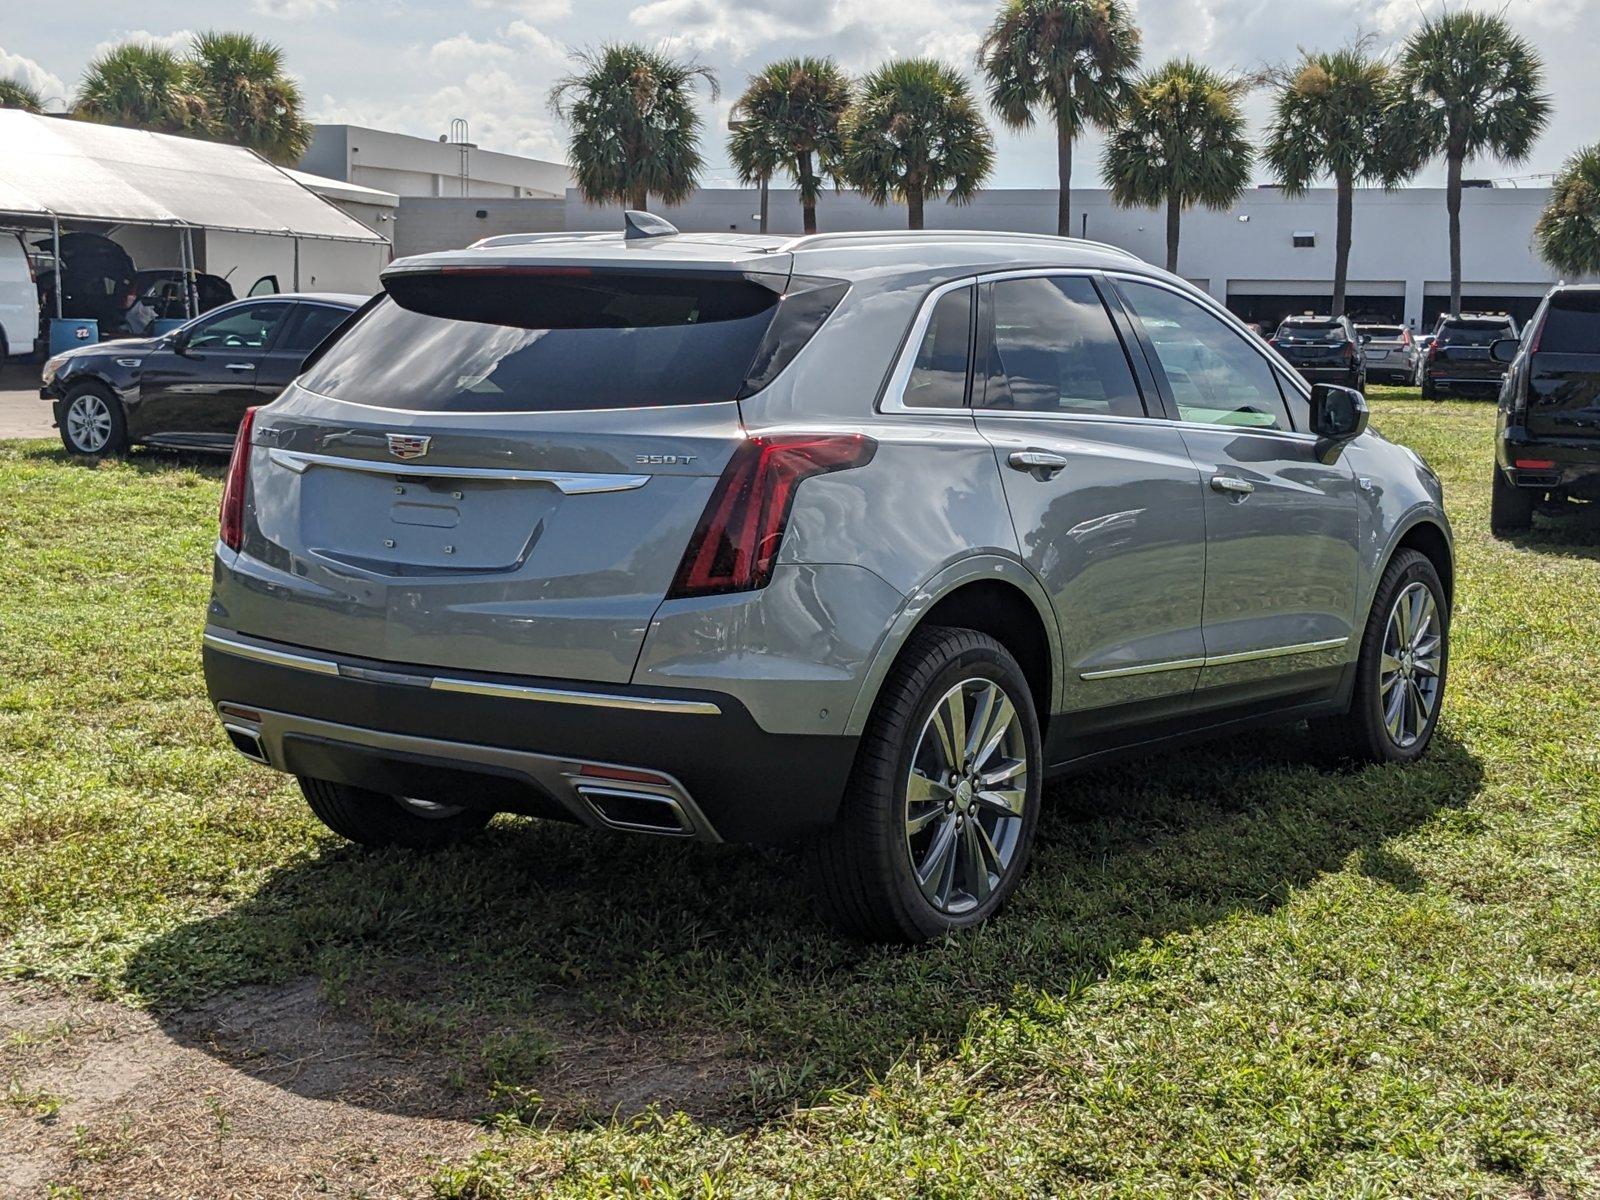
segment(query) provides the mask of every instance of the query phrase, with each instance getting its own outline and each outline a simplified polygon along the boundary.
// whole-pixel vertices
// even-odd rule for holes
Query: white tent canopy
[[[382,243],[386,240],[249,149],[212,142],[0,108],[0,215],[31,219],[172,226],[342,241]]]

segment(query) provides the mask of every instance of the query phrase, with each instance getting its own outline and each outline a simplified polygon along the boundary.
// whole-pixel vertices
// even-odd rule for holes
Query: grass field
[[[787,852],[629,840],[504,818],[474,843],[432,856],[357,853],[320,831],[291,784],[227,749],[205,699],[197,661],[220,471],[214,464],[146,454],[99,468],[69,461],[46,443],[0,443],[0,1195],[8,1143],[38,1196],[261,1195],[613,1196],[1600,1196],[1600,521],[1584,513],[1505,544],[1486,532],[1492,408],[1374,390],[1374,424],[1425,454],[1445,480],[1460,560],[1452,671],[1442,732],[1429,758],[1413,769],[1326,770],[1291,729],[1105,770],[1052,788],[1030,879],[992,928],[917,952],[844,945],[813,921]],[[135,1018],[146,1046],[202,1080],[164,1108],[104,1086]],[[295,1100],[318,1105],[310,1128],[281,1116]]]

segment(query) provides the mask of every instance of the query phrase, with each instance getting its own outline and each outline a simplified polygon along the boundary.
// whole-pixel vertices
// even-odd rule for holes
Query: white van
[[[10,357],[32,355],[39,328],[39,306],[37,286],[21,234],[0,234],[0,364]]]

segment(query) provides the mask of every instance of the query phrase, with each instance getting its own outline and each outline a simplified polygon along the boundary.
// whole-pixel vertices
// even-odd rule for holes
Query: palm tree
[[[558,81],[548,100],[555,115],[570,124],[569,156],[580,191],[588,203],[622,202],[637,210],[646,210],[651,194],[670,205],[684,201],[695,188],[703,162],[698,143],[701,123],[694,106],[693,85],[697,78],[707,83],[714,101],[720,92],[712,69],[638,44],[608,44],[595,51],[574,52],[572,58],[578,70]]]
[[[993,169],[994,141],[964,78],[952,68],[934,59],[893,60],[867,76],[844,122],[844,155],[840,172],[873,203],[882,207],[892,198],[907,204],[909,229],[924,229],[924,201],[948,193],[950,203],[969,203]]]
[[[1140,33],[1122,0],[1006,0],[979,48],[979,63],[988,80],[990,102],[1007,126],[1017,129],[1032,127],[1036,108],[1048,110],[1055,126],[1058,164],[1058,235],[1071,235],[1070,198],[1074,143],[1087,124],[1108,129],[1116,119],[1129,78],[1140,58]]]
[[[213,137],[253,149],[274,162],[291,164],[299,161],[310,143],[315,129],[302,115],[302,97],[297,83],[285,74],[282,48],[252,34],[235,32],[206,32],[196,36],[189,58],[196,86],[207,102]]]
[[[1298,65],[1275,74],[1276,99],[1263,156],[1282,183],[1285,195],[1298,196],[1319,176],[1332,176],[1337,193],[1334,284],[1331,313],[1336,316],[1344,313],[1353,220],[1353,195],[1356,184],[1375,182],[1395,187],[1419,167],[1414,141],[1407,144],[1395,122],[1390,64],[1367,54],[1365,42],[1332,52],[1303,52]]]
[[[1550,199],[1535,227],[1535,239],[1542,257],[1556,271],[1569,276],[1600,275],[1600,142],[1579,151],[1567,160],[1554,183]]]
[[[816,232],[816,203],[825,180],[838,181],[838,166],[844,149],[839,125],[852,100],[850,79],[831,58],[799,57],[776,61],[750,77],[746,90],[733,107],[734,129],[729,141],[730,156],[744,184],[768,180],[780,169],[792,176],[798,189],[805,233]]]
[[[36,90],[24,82],[7,78],[0,78],[0,108],[18,109],[32,113],[42,112],[42,98]]]
[[[1177,272],[1181,211],[1198,203],[1213,209],[1226,209],[1240,197],[1249,183],[1253,156],[1240,103],[1252,81],[1220,73],[1186,58],[1172,60],[1134,82],[1124,114],[1103,151],[1102,172],[1114,202],[1123,207],[1166,207],[1167,270]]]
[[[1535,49],[1500,16],[1461,9],[1428,17],[1406,43],[1399,58],[1400,105],[1425,138],[1428,154],[1444,154],[1447,165],[1447,205],[1450,235],[1451,312],[1461,311],[1460,212],[1463,164],[1467,158],[1488,153],[1512,165],[1524,160],[1548,120],[1551,104],[1543,89],[1543,65]]]
[[[209,125],[206,104],[199,92],[191,66],[168,48],[129,41],[108,50],[90,62],[78,86],[73,107],[74,115],[94,121],[169,133],[192,133],[204,130]]]

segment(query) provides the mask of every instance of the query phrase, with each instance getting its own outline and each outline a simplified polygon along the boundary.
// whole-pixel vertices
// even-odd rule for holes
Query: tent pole
[[[189,317],[188,282],[188,267],[184,239],[180,229],[179,244],[178,248],[180,263],[180,273],[182,277],[182,282],[185,318]]]
[[[52,214],[54,269],[55,314],[57,319],[63,318],[63,288],[64,274],[60,244],[61,234],[59,217]]]
[[[294,259],[293,264],[293,290],[298,293],[301,289],[300,272],[300,239],[296,236],[293,240]]]

